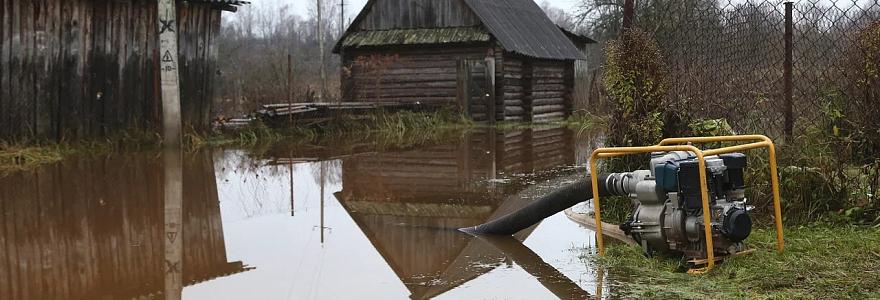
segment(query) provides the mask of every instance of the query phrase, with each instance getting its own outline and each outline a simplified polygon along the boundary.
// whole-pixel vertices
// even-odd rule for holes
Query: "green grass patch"
[[[615,244],[609,245],[605,258],[590,254],[585,257],[606,268],[611,285],[609,294],[621,299],[876,299],[880,297],[880,228],[865,226],[842,226],[819,224],[786,229],[786,250],[780,254],[775,251],[775,230],[758,229],[746,242],[758,250],[753,254],[731,259],[717,266],[711,273],[703,275],[692,275],[681,273],[678,259],[644,257],[639,247]]]

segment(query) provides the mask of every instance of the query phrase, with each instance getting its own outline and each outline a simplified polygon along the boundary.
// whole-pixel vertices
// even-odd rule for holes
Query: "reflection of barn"
[[[548,129],[497,133],[493,132],[471,135],[456,145],[443,145],[417,150],[350,158],[343,161],[343,190],[336,195],[339,201],[412,294],[412,299],[425,299],[434,297],[475,278],[505,263],[507,259],[492,246],[456,231],[459,227],[471,226],[499,217],[527,204],[536,194],[526,181],[537,179],[511,175],[517,173],[538,173],[539,180],[559,175],[552,172],[541,172],[558,166],[573,165],[574,155],[570,133],[564,129]],[[531,228],[516,234],[517,239],[524,240],[535,228]],[[509,178],[500,184],[495,179]]]
[[[120,299],[162,292],[165,272],[162,167],[159,161],[148,155],[123,155],[104,160],[69,160],[62,163],[41,168],[32,173],[15,173],[0,179],[0,250],[0,286],[0,299]],[[184,164],[183,243],[183,284],[187,285],[244,271],[243,263],[227,261],[213,166],[209,155],[197,155]]]
[[[457,107],[478,121],[510,120],[543,121],[563,118],[571,113],[574,86],[576,81],[575,61],[582,60],[586,44],[595,42],[585,37],[566,33],[555,25],[533,0],[370,0],[339,41],[334,51],[341,54],[344,63],[342,93],[344,101],[376,102],[389,101],[451,106]]]

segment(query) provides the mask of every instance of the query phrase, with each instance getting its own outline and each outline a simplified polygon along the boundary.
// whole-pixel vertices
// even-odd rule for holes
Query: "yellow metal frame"
[[[685,151],[694,153],[698,159],[704,222],[704,227],[706,243],[707,267],[689,271],[690,273],[701,274],[710,271],[715,264],[709,205],[708,190],[706,182],[705,157],[762,148],[767,148],[769,152],[769,165],[774,205],[777,240],[777,251],[781,253],[784,249],[784,243],[777,164],[775,146],[772,140],[762,135],[742,135],[736,136],[699,137],[671,138],[663,140],[660,144],[653,146],[637,147],[600,148],[593,151],[590,161],[590,170],[592,185],[594,216],[596,221],[597,241],[600,257],[605,255],[602,228],[597,165],[598,159],[619,156],[656,152]],[[751,142],[746,144],[706,150],[701,150],[690,143],[709,143],[711,142]]]

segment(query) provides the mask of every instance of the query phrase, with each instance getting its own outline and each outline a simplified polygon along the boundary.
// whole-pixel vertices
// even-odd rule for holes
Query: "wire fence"
[[[851,195],[855,191],[862,193],[855,198],[873,201],[876,209],[880,184],[880,47],[880,0],[827,0],[789,1],[767,0],[639,0],[634,10],[634,26],[651,33],[656,40],[667,63],[670,107],[688,112],[695,119],[724,119],[736,133],[756,133],[765,134],[787,145],[800,145],[786,150],[788,158],[803,159],[814,154],[810,146],[817,134],[829,137],[817,142],[828,143],[826,149],[840,148],[842,159],[838,159],[820,174],[832,189]],[[834,182],[852,184],[844,188],[833,187]]]
[[[714,3],[710,1],[683,1],[683,5],[697,6],[639,15],[637,22],[639,27],[653,32],[669,64],[671,84],[671,100],[681,104],[697,117],[710,118],[725,118],[734,129],[741,131],[757,131],[780,138],[788,133],[794,135],[802,134],[818,122],[822,113],[826,113],[832,97],[851,100],[862,96],[855,87],[864,71],[858,62],[865,54],[861,44],[865,34],[877,21],[880,14],[880,4],[876,1],[830,0],[793,3],[764,0],[751,1],[722,0]],[[866,101],[842,101],[842,105],[860,104]],[[789,79],[791,84],[790,93],[786,84]],[[792,42],[786,45],[787,38]]]

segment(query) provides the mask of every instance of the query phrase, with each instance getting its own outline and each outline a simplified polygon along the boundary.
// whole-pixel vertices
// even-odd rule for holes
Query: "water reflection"
[[[179,285],[189,285],[246,270],[241,262],[231,262],[227,260],[211,155],[200,153],[184,158],[182,188],[186,197],[182,203],[163,203],[163,160],[157,155],[134,154],[118,155],[104,158],[72,159],[29,172],[9,174],[0,179],[0,299],[113,299],[162,294],[165,289],[166,270],[165,243],[167,239],[164,212],[168,204],[181,206],[183,217],[178,221],[183,232],[179,252],[181,264],[175,268],[182,272]]]
[[[97,158],[72,159],[31,172],[17,173],[0,178],[0,299],[81,299],[138,297],[200,299],[471,299],[502,298],[506,299],[587,298],[606,286],[601,275],[581,257],[593,244],[593,234],[558,214],[510,238],[475,238],[455,230],[502,216],[584,173],[573,166],[592,147],[564,129],[477,132],[445,143],[388,151],[381,147],[362,146],[346,148],[306,147],[271,149],[263,156],[233,149],[191,154],[128,154]],[[163,195],[170,183],[182,183],[182,201],[164,201]]]
[[[536,193],[522,193],[539,180],[549,180],[571,172],[559,172],[558,166],[573,166],[575,153],[569,131],[562,129],[529,130],[500,133],[490,131],[470,135],[456,144],[441,145],[414,150],[371,155],[345,159],[342,166],[343,190],[336,195],[340,203],[409,291],[411,299],[431,299],[500,267],[516,263],[558,297],[566,299],[585,299],[589,294],[522,244],[535,230],[534,226],[510,238],[500,239],[475,238],[458,232],[457,228],[476,225],[514,211],[528,203]]]

